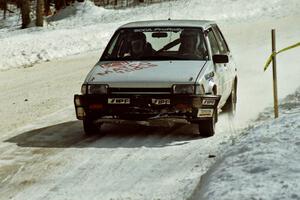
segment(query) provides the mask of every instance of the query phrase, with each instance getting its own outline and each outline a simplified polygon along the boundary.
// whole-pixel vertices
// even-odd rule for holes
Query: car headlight
[[[88,85],[87,88],[87,93],[90,94],[107,94],[108,89],[108,85],[100,84],[90,84],[92,85]]]
[[[176,84],[178,85],[173,85],[173,93],[176,94],[193,94],[200,95],[205,94],[204,86],[202,84],[200,85],[181,84]]]
[[[87,85],[85,84],[83,84],[81,88],[81,94],[85,95],[86,93],[87,95]]]
[[[178,85],[173,85],[173,93],[176,94],[195,94],[195,87],[194,85],[184,84],[176,84]]]
[[[204,84],[199,84],[201,85],[196,85],[195,92],[196,95],[204,95],[205,93],[205,89],[203,85]]]

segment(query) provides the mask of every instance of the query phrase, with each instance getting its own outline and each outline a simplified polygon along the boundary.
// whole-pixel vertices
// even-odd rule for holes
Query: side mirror
[[[213,55],[213,62],[216,63],[228,63],[229,61],[229,59],[227,55]]]

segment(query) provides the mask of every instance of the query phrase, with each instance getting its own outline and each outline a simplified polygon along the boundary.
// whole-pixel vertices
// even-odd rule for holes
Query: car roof
[[[152,20],[148,21],[139,21],[128,23],[120,27],[121,28],[130,28],[149,27],[190,27],[194,27],[201,28],[205,29],[212,24],[216,24],[215,23],[214,21],[204,20]]]

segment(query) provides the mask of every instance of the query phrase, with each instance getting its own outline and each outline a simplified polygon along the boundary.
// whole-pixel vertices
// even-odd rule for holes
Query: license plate
[[[169,105],[170,103],[170,99],[152,99],[152,104],[159,105]]]
[[[130,104],[130,99],[128,98],[108,98],[108,104]]]
[[[208,117],[212,117],[213,115],[213,111],[215,110],[211,109],[199,109],[197,115],[197,117],[201,118],[202,117],[203,118]]]

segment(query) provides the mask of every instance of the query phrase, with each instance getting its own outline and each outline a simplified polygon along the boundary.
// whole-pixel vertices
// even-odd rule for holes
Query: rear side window
[[[222,53],[226,54],[229,50],[228,51],[228,47],[222,34],[217,26],[213,26],[213,30],[215,34],[216,38],[218,42],[218,44],[220,48],[221,53]]]
[[[213,29],[209,29],[208,32],[208,39],[209,39],[212,51],[213,56],[214,55],[219,54],[221,53],[219,48],[218,43],[212,30]]]

